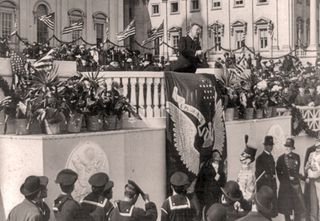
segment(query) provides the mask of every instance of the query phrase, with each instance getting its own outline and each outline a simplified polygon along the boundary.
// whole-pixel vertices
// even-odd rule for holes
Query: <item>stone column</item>
[[[317,0],[310,0],[310,43],[308,49],[309,50],[316,51],[318,48],[318,44],[317,27]]]

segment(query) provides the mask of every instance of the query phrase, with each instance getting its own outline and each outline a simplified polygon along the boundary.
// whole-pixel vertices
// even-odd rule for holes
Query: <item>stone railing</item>
[[[106,83],[108,88],[110,88],[113,81],[119,82],[123,88],[123,92],[125,96],[127,96],[131,104],[136,107],[140,115],[146,118],[160,118],[165,117],[165,91],[164,72],[100,72],[101,77],[105,78]]]
[[[311,130],[315,131],[319,131],[320,129],[320,106],[313,107],[303,106],[297,106],[297,107],[300,111],[304,120],[308,125]]]

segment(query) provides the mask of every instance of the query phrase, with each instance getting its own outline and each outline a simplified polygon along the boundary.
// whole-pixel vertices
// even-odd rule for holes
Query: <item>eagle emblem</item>
[[[204,140],[200,148],[204,148],[211,147],[217,150],[222,153],[225,141],[225,126],[223,120],[223,110],[221,98],[218,102],[215,95],[214,103],[215,101],[215,114],[212,120],[207,123],[203,121],[204,117],[202,116],[201,112],[193,107],[190,107],[190,113],[188,110],[189,108],[185,108],[181,109],[181,103],[177,106],[171,102],[167,101],[167,109],[173,123],[173,136],[174,144],[180,156],[183,163],[189,171],[196,175],[198,174],[200,165],[200,154],[198,150],[195,146],[195,140],[196,134]],[[200,124],[196,127],[193,121],[189,118],[185,112],[187,112],[197,118]],[[179,97],[180,101],[184,102],[183,98]],[[174,88],[174,91],[177,92],[177,88]],[[188,105],[183,103],[184,106],[190,106]]]

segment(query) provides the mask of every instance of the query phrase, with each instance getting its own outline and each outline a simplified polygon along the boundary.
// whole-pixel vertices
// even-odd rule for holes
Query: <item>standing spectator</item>
[[[256,57],[255,55],[256,65],[256,70],[258,70],[262,69],[262,65],[261,64],[262,58],[260,54],[261,53],[257,53]]]
[[[210,159],[203,163],[202,167],[200,169],[197,180],[195,186],[195,192],[199,200],[200,204],[201,210],[204,208],[208,209],[213,203],[218,203],[221,197],[222,193],[221,187],[225,186],[226,180],[226,176],[221,155],[217,150],[213,151],[211,159]]]
[[[4,38],[0,38],[0,57],[7,57],[7,53],[9,52],[8,42],[7,38],[3,37]]]
[[[170,182],[173,193],[170,197],[165,200],[162,206],[161,211],[161,221],[176,221],[193,220],[197,220],[200,216],[201,213],[199,209],[199,205],[197,200],[193,194],[187,194],[187,187],[190,185],[188,177],[185,173],[181,172],[175,172],[170,178]]]
[[[41,200],[41,191],[44,187],[44,185],[42,185],[40,177],[36,176],[30,176],[25,179],[25,181],[20,188],[20,192],[24,195],[25,199],[19,204],[12,209],[8,216],[8,221],[42,221],[42,215],[38,206],[38,204]]]
[[[237,219],[246,215],[251,210],[251,206],[250,203],[243,198],[243,195],[237,182],[231,180],[227,182],[225,186],[221,188],[223,193],[221,197],[221,204],[226,208],[227,212],[227,221],[233,221]]]
[[[253,65],[252,64],[252,59],[251,54],[248,54],[247,63],[247,67],[250,69],[252,69]]]
[[[278,213],[277,204],[277,192],[276,173],[275,162],[273,157],[271,153],[273,149],[274,142],[273,141],[273,137],[271,136],[265,136],[264,143],[264,151],[260,154],[256,160],[256,173],[255,171],[256,179],[256,185],[258,192],[261,187],[265,185],[270,187],[273,191],[274,192],[273,197],[274,195],[273,202],[273,217],[276,217]]]
[[[285,221],[290,221],[291,220],[290,216],[292,216],[294,211],[295,220],[305,220],[306,214],[306,210],[301,187],[300,182],[300,177],[299,173],[300,165],[300,158],[298,154],[292,152],[295,148],[294,144],[294,140],[291,138],[287,138],[286,142],[284,145],[286,148],[285,154],[282,155],[278,158],[276,167],[277,173],[278,178],[280,182],[278,202],[278,206],[279,212],[285,215]]]
[[[227,221],[227,210],[223,205],[219,203],[215,203],[209,208],[206,214],[206,216],[204,220],[209,221]]]
[[[315,151],[311,152],[308,158],[308,160],[306,164],[305,169],[307,176],[308,181],[309,179],[309,195],[310,217],[310,221],[313,221],[320,220],[320,199],[320,147],[320,140],[318,139],[317,138],[315,145]]]
[[[255,193],[254,200],[254,204],[251,210],[246,216],[239,219],[236,221],[270,221],[272,216],[272,202],[274,197],[273,194],[273,190],[268,186],[262,186],[256,194]]]
[[[78,174],[75,172],[69,169],[64,169],[58,173],[57,177],[55,182],[60,186],[62,192],[61,193],[54,201],[54,206],[53,208],[54,214],[56,221],[74,221],[78,220],[78,217],[81,210],[79,203],[73,199],[72,195],[71,195],[74,189],[74,185],[78,178]]]
[[[48,177],[44,176],[40,176],[41,185],[43,185],[43,188],[42,188],[40,197],[41,199],[38,204],[40,211],[42,215],[42,220],[45,221],[49,221],[50,217],[50,209],[46,202],[45,203],[45,198],[47,198],[47,194],[48,190],[47,187],[48,181],[49,183]]]
[[[141,188],[133,181],[129,180],[125,187],[124,195],[124,199],[120,200],[115,203],[115,207],[112,211],[110,215],[110,221],[142,221],[140,220],[149,221],[156,221],[157,217],[157,210],[155,204],[149,200],[149,195],[142,192]],[[139,208],[135,206],[137,200],[140,194],[145,202],[145,209]]]
[[[144,54],[144,59],[143,57],[142,65],[140,70],[143,71],[158,71],[160,70],[159,67],[156,66],[153,61],[153,55],[151,53],[148,53]]]

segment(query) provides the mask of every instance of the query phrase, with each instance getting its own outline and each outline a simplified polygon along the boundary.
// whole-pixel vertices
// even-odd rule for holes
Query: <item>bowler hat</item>
[[[291,138],[287,138],[286,141],[287,142],[283,145],[286,147],[290,147],[294,149],[295,149],[294,143],[295,144],[294,140]]]
[[[268,186],[262,186],[255,195],[254,197],[254,201],[256,205],[258,211],[269,217],[273,216],[272,215],[272,204],[273,196],[274,194],[272,189]]]
[[[232,201],[239,201],[243,196],[238,183],[234,181],[228,181],[223,188],[221,188],[222,191],[225,196],[226,197]]]
[[[22,184],[20,188],[20,192],[25,196],[29,196],[38,192],[44,188],[44,187],[45,186],[41,185],[40,177],[36,176],[28,176],[25,180],[23,184]]]
[[[175,186],[184,186],[189,184],[189,180],[187,175],[185,173],[178,171],[174,173],[170,178],[170,183]]]
[[[144,56],[143,61],[148,61],[152,62],[153,58],[153,55],[150,53],[145,53]]]
[[[39,176],[40,181],[40,185],[44,186],[45,188],[48,184],[49,180],[47,176]]]
[[[273,137],[271,136],[265,136],[264,143],[262,144],[267,145],[274,145]]]
[[[66,186],[73,185],[76,181],[78,179],[78,175],[77,173],[70,169],[64,169],[58,173],[55,182],[57,183]]]
[[[207,211],[206,214],[206,220],[209,221],[217,221],[215,220],[222,221],[226,221],[227,217],[227,209],[223,205],[219,203],[214,203],[216,204],[211,205]]]
[[[89,181],[88,181],[91,186],[100,187],[102,187],[106,185],[106,184],[109,180],[109,178],[107,174],[102,172],[98,172],[100,173],[96,173],[92,175],[89,179]]]

